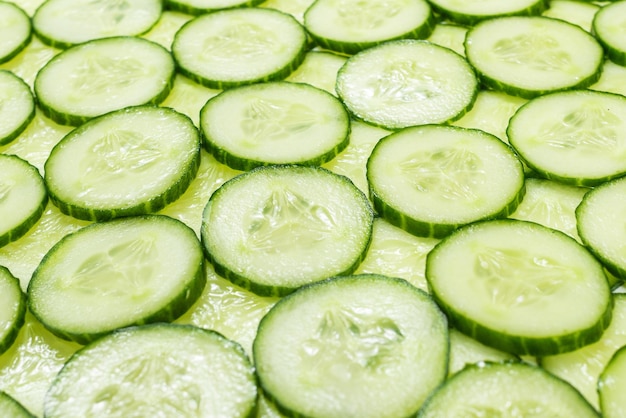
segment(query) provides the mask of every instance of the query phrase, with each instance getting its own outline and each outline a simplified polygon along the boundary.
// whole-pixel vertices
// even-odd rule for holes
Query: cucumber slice
[[[283,79],[301,64],[306,54],[307,44],[307,35],[303,26],[291,16],[274,9],[258,8],[237,8],[201,15],[188,22],[177,32],[172,45],[172,52],[180,73],[209,88],[222,89],[259,82]]]
[[[604,48],[609,59],[619,65],[626,66],[626,30],[624,27],[624,16],[626,13],[626,2],[622,1],[618,1],[600,8],[594,16],[592,24],[592,31]]]
[[[225,338],[216,332],[190,326],[166,324],[156,324],[124,329],[102,338],[80,350],[70,358],[51,385],[45,400],[45,414],[47,418],[100,416],[137,417],[251,417],[256,404],[257,390],[253,367],[245,353],[238,344]]]
[[[323,48],[348,54],[352,54],[387,41],[398,39],[423,39],[428,37],[432,32],[435,25],[435,18],[431,10],[429,3],[424,0],[377,0],[365,2],[358,0],[316,0],[306,11],[304,15],[304,25],[315,42]]]
[[[484,20],[505,16],[528,16],[540,14],[548,7],[548,0],[509,0],[505,2],[498,0],[467,0],[463,1],[455,0],[429,0],[435,11],[452,21],[460,24],[473,25]]]
[[[600,91],[610,92],[620,94],[626,96],[626,67],[616,64],[609,60],[605,60],[601,77],[598,81],[589,87],[589,89]]]
[[[346,56],[337,54],[329,51],[319,50],[312,50],[307,53],[304,60],[301,65],[290,74],[285,80],[292,82],[306,83],[322,89],[332,94],[336,95],[335,86],[337,73],[346,60]]]
[[[444,22],[437,22],[433,31],[427,40],[438,45],[451,49],[463,57],[465,53],[464,43],[465,37],[468,30],[466,26],[457,25]]]
[[[536,366],[519,362],[512,363],[486,363],[469,366],[450,378],[432,394],[417,416],[421,418],[460,417],[557,417],[600,418],[599,414],[573,387]]]
[[[336,89],[339,96],[354,116],[369,123],[389,129],[398,129],[410,126],[432,123],[441,123],[458,119],[471,108],[478,91],[478,83],[474,71],[463,58],[451,50],[422,40],[399,40],[387,42],[360,52],[350,57],[338,73]]]
[[[450,355],[448,373],[448,378],[471,364],[478,364],[488,362],[508,362],[521,361],[518,356],[482,344],[470,337],[453,328],[449,329],[450,347]]]
[[[357,275],[331,279],[304,287],[279,301],[261,321],[253,347],[254,359],[261,388],[288,416],[331,417],[413,417],[429,393],[443,381],[446,375],[448,356],[448,332],[446,319],[427,294],[410,285],[405,280],[373,275]]]
[[[262,165],[285,164],[320,165],[331,160],[349,144],[350,117],[341,102],[331,94],[307,84],[283,82],[269,82],[235,88],[225,91],[209,100],[200,112],[200,127],[205,147],[217,160],[235,169],[245,171]]]
[[[530,221],[538,223],[565,233],[580,242],[577,230],[576,209],[589,189],[565,184],[549,180],[536,178],[528,178],[525,180],[526,186],[526,193],[523,200],[517,208],[509,217],[515,219]]]
[[[554,91],[588,87],[599,79],[604,58],[603,49],[596,39],[580,27],[564,21],[541,16],[515,16],[485,20],[469,30],[465,41],[466,55],[468,60],[476,70],[483,84],[489,88],[525,98],[530,98]]]
[[[13,2],[4,1],[0,1],[0,63],[8,62],[18,54],[30,43],[32,36],[32,27],[31,20],[27,13],[19,6]]]
[[[173,85],[175,73],[175,64],[169,52],[160,45],[141,38],[124,36],[99,39],[80,44],[63,51],[50,60],[38,73],[33,87],[40,107],[44,114],[59,124],[72,125],[79,125],[94,117],[129,106],[147,104],[158,104],[168,95]]]
[[[93,119],[70,132],[53,148],[45,164],[45,180],[53,203],[64,213],[83,220],[106,220],[118,217],[152,213],[160,210],[183,194],[196,175],[200,162],[200,137],[197,129],[188,117],[171,109],[148,105],[125,108]]]
[[[612,298],[606,276],[600,263],[583,247],[567,235],[532,222],[507,219],[475,223],[460,229],[437,244],[427,257],[426,275],[433,296],[447,314],[454,327],[486,345],[520,355],[542,356],[575,350],[598,340],[611,320]]]
[[[0,355],[7,351],[10,346],[14,343],[19,331],[23,325],[26,312],[26,296],[22,291],[19,280],[11,274],[11,273],[5,266],[0,266]],[[7,416],[1,413],[0,416]],[[2,407],[0,405],[0,412]]]
[[[41,217],[46,207],[48,200],[48,194],[42,177],[37,169],[26,161],[14,155],[0,154],[0,248],[24,236],[37,222]]]
[[[186,311],[200,295],[206,281],[204,273],[202,248],[194,232],[181,222],[159,214],[140,217],[129,217],[107,222],[95,223],[63,238],[47,253],[35,271],[28,287],[28,305],[31,312],[55,335],[84,344],[116,329],[130,325],[173,320]]]
[[[163,0],[166,8],[192,15],[199,15],[214,12],[225,9],[244,7],[252,7],[264,2],[266,0]]]
[[[626,174],[626,160],[623,156],[626,149],[626,97],[610,93],[587,90],[574,90],[565,92],[558,92],[535,98],[519,108],[510,120],[507,130],[509,141],[526,164],[542,177],[577,186],[595,186],[609,180]]]
[[[8,394],[4,392],[0,391],[0,416],[11,418],[36,418],[27,409],[16,400]]]
[[[442,125],[426,125],[403,129],[380,140],[372,152],[367,164],[367,176],[374,207],[378,214],[389,222],[417,236],[441,238],[449,234],[460,226],[481,219],[505,217],[514,211],[524,195],[524,175],[522,165],[510,148],[496,137],[481,131]]]
[[[560,19],[579,26],[588,32],[591,32],[592,28],[592,23],[596,12],[600,9],[600,5],[594,3],[576,0],[550,0],[549,4],[549,8],[542,13],[543,16]]]
[[[80,43],[102,38],[116,36],[130,36],[139,35],[147,31],[154,26],[161,16],[162,8],[162,0],[48,0],[38,8],[32,18],[33,28],[36,34],[44,43],[56,48],[63,49]]]
[[[572,352],[540,358],[540,365],[549,372],[567,381],[579,390],[592,405],[599,409],[597,386],[599,377],[609,361],[616,351],[626,344],[626,332],[626,294],[620,293],[615,293],[612,320],[599,341]]]
[[[30,88],[23,80],[12,72],[5,70],[0,70],[0,145],[4,145],[9,143],[19,136],[27,127],[35,116],[36,107],[34,98]]]
[[[596,257],[600,260],[610,273],[622,280],[626,280],[626,256],[624,252],[624,241],[626,234],[622,229],[616,226],[621,224],[621,218],[619,214],[626,210],[626,176],[605,183],[589,191],[584,197],[576,210],[576,217],[579,234],[583,242]]]
[[[374,214],[365,195],[347,178],[318,167],[290,166],[264,166],[240,175],[224,183],[211,197],[204,211],[201,235],[206,255],[215,267],[217,273],[233,282],[258,294],[281,296],[292,292],[303,285],[336,275],[349,274],[354,271],[365,256],[371,237]]]
[[[626,403],[623,396],[624,388],[626,388],[626,346],[622,346],[613,356],[609,361],[599,378],[598,383],[598,390],[600,406],[600,410],[604,418],[616,418],[623,417],[626,409]]]

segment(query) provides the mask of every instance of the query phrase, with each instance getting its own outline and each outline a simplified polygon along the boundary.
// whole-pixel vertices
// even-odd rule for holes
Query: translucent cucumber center
[[[364,311],[359,311],[348,308],[337,308],[328,311],[323,315],[314,335],[303,343],[301,353],[304,374],[303,378],[313,384],[318,385],[329,380],[341,384],[348,384],[355,378],[359,378],[363,373],[374,374],[378,373],[385,374],[386,367],[396,363],[395,357],[400,345],[405,338],[396,323],[390,319],[371,315]]]
[[[339,227],[331,212],[323,206],[313,203],[294,191],[287,189],[273,191],[269,198],[250,215],[247,222],[248,238],[247,244],[250,251],[263,251],[267,253],[296,253],[309,250],[328,238]]]
[[[421,65],[415,60],[403,60],[392,61],[381,74],[380,78],[376,79],[372,95],[377,98],[382,106],[389,106],[410,104],[414,102],[419,102],[443,95],[446,90],[441,86],[447,82],[441,76],[437,74],[439,70],[428,65]]]
[[[150,72],[150,68],[148,67],[138,59],[128,58],[114,58],[101,54],[91,54],[75,71],[75,75],[72,80],[70,89],[71,95],[70,99],[79,102],[92,95],[101,95],[108,93],[117,96],[119,91],[131,86],[137,80],[146,78],[150,79],[154,77]]]
[[[385,24],[387,20],[396,16],[402,11],[406,1],[400,0],[372,3],[365,0],[344,0],[339,2],[337,15],[341,19],[336,23],[344,27],[349,27],[355,30],[363,31],[366,30],[374,30]]]
[[[239,61],[243,59],[250,60],[267,56],[281,48],[282,43],[275,33],[262,26],[242,21],[237,24],[232,24],[223,32],[205,39],[202,49],[198,57],[201,60],[207,62],[217,62]]]
[[[546,31],[537,30],[528,33],[524,33],[513,37],[503,39],[495,43],[493,52],[498,59],[509,64],[530,66],[534,70],[551,72],[554,71],[561,71],[574,65],[571,57],[567,52],[563,51],[558,40],[548,34]]]

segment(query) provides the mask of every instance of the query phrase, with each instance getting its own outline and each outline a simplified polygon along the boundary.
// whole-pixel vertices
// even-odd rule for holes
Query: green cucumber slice
[[[290,74],[285,80],[291,82],[295,82],[306,83],[322,89],[332,94],[336,95],[335,86],[337,73],[348,57],[333,52],[322,50],[310,50],[306,55],[304,60],[301,65]]]
[[[265,394],[275,401],[288,416],[331,417],[413,417],[429,393],[443,381],[446,375],[448,358],[448,332],[446,319],[428,295],[403,280],[374,275],[357,275],[334,278],[306,286],[279,301],[261,321],[253,347],[254,359],[260,384]]]
[[[514,16],[486,20],[479,23],[469,30],[465,41],[466,57],[476,70],[483,84],[487,87],[516,96],[531,98],[554,91],[588,87],[599,79],[604,58],[603,48],[594,37],[578,26],[561,20],[540,16]]]
[[[215,12],[225,9],[244,7],[252,7],[264,2],[266,0],[164,0],[164,4],[168,9],[192,15],[198,15]]]
[[[604,418],[616,418],[623,417],[626,409],[626,402],[624,402],[623,392],[626,387],[626,346],[623,346],[612,356],[603,371],[598,380],[598,391],[600,406],[600,410]]]
[[[157,0],[47,0],[36,11],[32,18],[34,32],[42,42],[55,48],[64,49],[80,43],[102,38],[116,36],[135,36],[146,32],[154,26],[161,16],[162,8],[162,0]]]
[[[533,99],[518,109],[509,122],[507,133],[510,143],[527,165],[542,177],[577,186],[595,186],[609,180],[626,174],[626,160],[623,156],[626,151],[626,97],[616,94],[587,90],[574,90],[547,94]]]
[[[222,89],[259,82],[283,79],[301,64],[306,54],[307,44],[307,35],[303,26],[291,16],[274,9],[258,8],[236,8],[200,15],[188,22],[177,32],[172,45],[172,53],[181,74],[209,88]]]
[[[622,1],[617,2],[601,7],[594,16],[592,24],[592,31],[604,48],[609,59],[619,65],[626,66],[626,43],[625,39],[626,31],[624,28],[624,15],[626,12],[626,2]]]
[[[490,362],[494,363],[499,362],[508,362],[521,361],[518,356],[485,345],[451,327],[449,331],[450,347],[450,355],[448,373],[448,378],[454,374],[460,371],[469,365]]]
[[[622,177],[605,183],[587,192],[576,210],[576,216],[578,232],[582,241],[596,257],[600,260],[610,273],[622,280],[626,280],[626,257],[624,253],[624,240],[626,236],[624,232],[619,226],[622,222],[620,214],[626,210],[626,177]]]
[[[292,292],[303,285],[337,275],[349,274],[355,270],[365,256],[371,238],[373,219],[373,212],[367,198],[349,179],[319,167],[293,166],[264,166],[242,174],[226,182],[211,196],[203,214],[201,237],[207,257],[215,267],[217,273],[233,282],[258,294],[281,296]]]
[[[4,145],[9,143],[19,136],[28,126],[34,117],[36,109],[33,95],[29,86],[19,77],[12,72],[5,70],[0,70],[0,145]]]
[[[358,0],[316,0],[306,11],[304,15],[304,25],[315,42],[323,48],[347,54],[352,54],[387,41],[398,39],[423,39],[428,37],[432,32],[435,25],[435,18],[427,1],[423,0],[377,0],[365,2]]]
[[[171,321],[184,313],[195,301],[201,293],[206,281],[203,269],[203,257],[201,245],[194,231],[181,222],[163,215],[148,215],[141,217],[128,217],[106,222],[94,223],[64,237],[47,253],[35,271],[28,285],[28,305],[31,312],[55,335],[84,344],[121,327],[152,322]]]
[[[22,291],[19,280],[11,274],[11,273],[5,266],[0,266],[0,355],[7,351],[15,341],[20,330],[24,323],[26,311],[26,296]],[[4,416],[0,412],[0,416]]]
[[[506,219],[480,222],[463,227],[437,244],[427,257],[426,274],[433,297],[447,314],[454,327],[484,344],[508,352],[521,355],[542,356],[572,351],[598,340],[610,322],[613,302],[606,276],[600,263],[582,246],[572,238],[560,232],[532,222]]]
[[[252,417],[256,403],[257,389],[253,368],[243,349],[236,343],[215,332],[191,326],[167,324],[154,324],[123,329],[104,337],[80,350],[70,358],[50,386],[45,401],[45,417],[52,418],[75,416],[142,417]]]
[[[387,42],[362,51],[350,57],[338,73],[336,89],[339,96],[355,117],[369,123],[389,129],[400,129],[409,126],[452,121],[459,118],[471,108],[478,91],[478,83],[474,71],[465,59],[451,50],[423,40],[399,40]]]
[[[590,2],[575,0],[551,0],[549,3],[549,8],[542,13],[543,16],[560,19],[579,26],[588,32],[591,32],[593,19],[596,13],[601,7],[597,4]]]
[[[158,104],[168,95],[173,85],[175,74],[175,64],[168,50],[160,45],[142,38],[123,36],[98,39],[77,45],[63,51],[50,60],[38,73],[34,83],[34,90],[40,107],[44,114],[59,124],[72,125],[79,125],[94,117],[130,106],[148,104]]]
[[[12,418],[36,418],[27,409],[16,400],[8,394],[4,392],[0,391],[0,416]]]
[[[304,83],[276,82],[269,82],[235,88],[224,91],[207,102],[200,112],[200,127],[205,147],[217,160],[235,169],[245,171],[262,165],[283,164],[319,165],[331,160],[348,145],[350,129],[350,117],[342,104],[336,97],[325,91]]]
[[[53,203],[64,213],[83,220],[107,220],[112,218],[157,212],[182,195],[196,175],[200,162],[200,137],[197,129],[188,117],[171,109],[149,105],[131,107],[109,113],[93,119],[70,132],[52,150],[45,164],[45,180]]]
[[[46,207],[48,200],[48,194],[42,177],[37,169],[28,162],[15,155],[0,154],[0,248],[24,236],[37,222],[41,217]]]
[[[569,384],[555,377],[539,367],[519,362],[510,363],[485,363],[469,366],[447,380],[433,393],[416,417],[423,418],[466,417],[563,417],[600,418],[596,410]]]
[[[439,21],[435,26],[433,31],[427,40],[438,45],[449,48],[464,57],[465,53],[464,42],[468,27],[449,23],[444,21],[443,22]]]
[[[528,16],[540,14],[548,7],[548,1],[544,0],[509,0],[505,2],[498,0],[464,1],[454,0],[429,0],[432,5],[434,10],[442,15],[446,18],[454,22],[471,26],[481,21],[504,16]]]
[[[0,1],[0,63],[4,63],[9,61],[22,51],[30,42],[32,37],[32,27],[31,20],[27,13],[19,6],[13,2],[4,1]]]
[[[594,90],[610,92],[620,94],[626,96],[626,67],[616,64],[609,60],[605,60],[601,77],[598,81],[590,86],[589,89]]]
[[[442,238],[464,224],[483,219],[505,217],[514,211],[524,195],[524,176],[522,164],[507,145],[494,136],[481,131],[442,125],[426,125],[406,128],[381,139],[372,151],[367,164],[367,176],[374,207],[378,214],[389,222],[415,235],[427,237]]]

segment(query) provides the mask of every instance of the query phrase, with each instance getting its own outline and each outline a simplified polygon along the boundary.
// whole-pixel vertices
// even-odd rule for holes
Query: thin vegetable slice
[[[14,342],[20,330],[24,323],[26,311],[26,296],[22,291],[19,280],[11,274],[11,273],[6,267],[0,266],[0,354],[5,353]]]
[[[5,70],[0,70],[0,145],[4,145],[9,143],[19,136],[28,126],[34,117],[36,109],[33,95],[29,86],[19,77],[12,72]]]
[[[470,0],[461,1],[455,0],[429,0],[435,10],[450,20],[454,22],[470,26],[484,20],[505,16],[525,16],[538,15],[547,8],[548,4],[547,0],[510,0],[505,2],[498,0],[480,0],[482,1]]]
[[[266,0],[164,0],[164,4],[168,9],[192,15],[198,15],[215,12],[226,9],[244,7],[252,7],[264,2]]]
[[[454,327],[486,345],[520,355],[542,356],[572,351],[599,340],[611,320],[613,299],[602,265],[582,246],[569,236],[536,223],[507,219],[474,223],[460,229],[440,242],[427,256],[426,274],[433,296],[447,314]]]
[[[36,418],[28,410],[15,399],[5,392],[0,392],[0,415],[4,417],[17,418]]]
[[[610,60],[622,66],[626,66],[626,40],[625,42],[626,31],[624,28],[624,16],[626,12],[626,1],[619,1],[606,5],[598,10],[593,19],[592,26],[593,33],[606,50],[607,55]]]
[[[30,18],[26,12],[19,6],[13,2],[4,1],[0,1],[0,63],[8,62],[18,54],[30,43],[32,36],[32,26]]]

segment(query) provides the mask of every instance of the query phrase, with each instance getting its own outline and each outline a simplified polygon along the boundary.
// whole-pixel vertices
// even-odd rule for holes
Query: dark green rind
[[[234,272],[225,265],[217,260],[210,251],[204,238],[204,234],[201,234],[202,247],[206,258],[214,268],[217,274],[234,284],[242,288],[250,291],[260,296],[275,297],[282,297],[292,293],[303,286],[294,287],[277,284],[270,285],[258,283],[257,281]],[[353,264],[347,267],[344,271],[335,273],[332,276],[346,276],[355,272],[367,255],[372,239],[371,232],[360,256],[354,260]],[[212,194],[205,208],[209,206],[214,199],[219,198],[221,187],[227,187],[231,182],[240,181],[246,174],[259,170],[279,168],[284,166],[262,166],[251,171],[235,177],[225,183]],[[310,281],[314,283],[327,279],[329,276],[324,276]],[[371,211],[371,220],[370,231],[373,230],[374,211]],[[203,215],[203,229],[206,222]],[[350,181],[347,177],[344,181]],[[326,169],[319,168],[321,171]]]
[[[45,328],[59,338],[85,345],[90,343],[121,328],[165,322],[170,323],[185,313],[196,301],[201,295],[206,284],[206,278],[204,261],[202,260],[195,272],[189,279],[187,285],[179,293],[175,295],[161,308],[152,312],[148,312],[139,320],[122,325],[118,327],[90,332],[77,332],[50,325],[37,309],[37,302],[30,297],[27,298],[27,307],[36,319],[43,324]],[[56,251],[67,240],[87,229],[98,228],[102,223],[98,222],[87,226],[75,232],[68,234],[55,244],[43,258],[40,264],[36,269],[28,286],[27,295],[30,295],[30,289],[37,284],[39,267],[49,259],[53,258]],[[144,219],[153,218],[159,218],[175,220],[163,215],[147,215],[136,218]],[[182,227],[186,228],[195,235],[195,232],[180,221]]]
[[[19,54],[32,40],[33,29],[32,22],[30,18],[23,9],[16,4],[11,2],[0,1],[0,3],[7,3],[13,6],[21,12],[22,12],[27,19],[29,23],[30,27],[29,35],[18,45],[11,51],[3,56],[0,56],[0,64],[4,63],[9,61]]]
[[[197,175],[201,162],[201,147],[199,139],[196,155],[182,171],[183,175],[162,193],[134,206],[130,206],[117,208],[97,208],[84,206],[63,200],[50,185],[46,175],[44,178],[48,187],[49,199],[61,212],[77,219],[91,221],[105,221],[123,217],[145,215],[155,213],[161,210],[184,194]],[[62,144],[65,139],[79,134],[90,126],[88,122],[72,131],[56,145]],[[104,117],[113,113],[132,110],[135,106],[108,113],[92,119],[93,123]],[[183,117],[191,122],[191,120],[185,115],[179,113],[179,117]],[[48,160],[54,155],[55,151],[53,147]]]
[[[5,266],[0,266],[0,280],[5,281],[9,281],[14,288],[14,290],[18,295],[18,306],[16,311],[15,320],[9,327],[7,331],[2,336],[0,333],[0,355],[9,349],[16,339],[20,330],[24,324],[27,305],[27,299],[26,295],[21,288],[20,282]]]
[[[245,359],[245,363],[249,364],[251,372],[253,368],[248,355],[239,343],[226,337],[222,334],[214,330],[203,328],[188,324],[184,324],[156,322],[157,323],[129,326],[129,327],[117,329],[108,334],[90,342],[83,347],[79,348],[66,362],[61,370],[55,377],[51,384],[54,385],[59,384],[59,381],[64,378],[64,373],[67,373],[67,368],[71,367],[73,361],[83,356],[88,356],[91,349],[107,342],[108,337],[124,334],[130,338],[135,334],[140,333],[158,333],[160,329],[166,330],[174,330],[179,333],[184,333],[195,334],[202,338],[210,338],[215,340],[221,344],[227,345],[243,358]],[[249,412],[241,418],[252,418],[257,417],[258,405],[258,395],[253,405],[251,403]],[[44,404],[44,417],[55,417],[46,408]],[[256,382],[256,375],[252,372],[251,377]],[[171,354],[176,357],[176,352]]]
[[[351,42],[338,39],[327,38],[320,34],[313,32],[306,24],[306,12],[304,18],[304,24],[308,31],[313,41],[319,46],[326,49],[344,54],[351,55],[368,48],[379,45],[385,42],[406,39],[426,39],[432,34],[438,21],[434,14],[430,13],[426,20],[417,27],[410,31],[394,37],[375,41],[363,42]]]
[[[244,0],[240,2],[240,4],[228,7],[229,8],[206,8],[196,7],[186,3],[185,0],[164,0],[164,4],[165,8],[174,11],[196,16],[199,15],[227,9],[237,8],[252,7],[259,5],[267,0]]]
[[[34,91],[39,108],[45,116],[60,125],[67,125],[77,127],[97,117],[102,116],[108,112],[96,116],[73,114],[56,110],[53,106],[46,102],[45,97],[42,98],[41,91],[40,93],[36,77],[34,84]],[[158,92],[150,99],[142,103],[128,104],[123,107],[147,105],[158,105],[168,97],[173,88],[177,73],[176,72],[175,63],[173,63],[171,73],[167,80],[162,90]],[[121,36],[119,37],[98,39],[81,44],[75,45],[65,51],[67,51],[90,42],[97,42],[101,40],[119,38],[134,38],[127,36]],[[62,57],[63,51],[51,59],[48,64]],[[151,42],[157,47],[163,48],[161,45],[143,38],[135,38],[147,42]],[[48,63],[40,71],[44,71]]]
[[[535,337],[515,335],[493,329],[468,318],[440,297],[429,283],[429,288],[433,298],[448,317],[452,327],[486,345],[513,354],[540,357],[570,352],[600,340],[602,335],[611,322],[613,314],[613,296],[610,295],[605,311],[596,323],[587,328],[566,334],[556,335],[552,337]],[[425,276],[429,278],[430,263],[429,259],[435,256],[443,241],[440,241],[427,256]],[[554,234],[566,235],[559,231],[553,230]],[[500,222],[510,222],[508,219]]]
[[[506,13],[498,14],[494,14],[474,15],[462,13],[451,9],[447,9],[437,4],[437,0],[429,0],[429,2],[434,11],[451,21],[459,24],[471,26],[481,21],[493,18],[512,16],[535,16],[540,14],[549,8],[549,0],[538,0],[533,4],[526,8]]]
[[[574,386],[539,367],[529,363],[519,362],[510,362],[496,363],[487,361],[483,363],[469,364],[455,375],[451,377],[438,388],[433,391],[420,410],[416,418],[441,417],[447,416],[446,411],[434,410],[431,405],[436,399],[439,392],[444,392],[447,384],[455,384],[457,380],[462,381],[467,375],[472,373],[479,369],[485,370],[490,369],[500,369],[505,368],[518,369],[520,373],[525,373],[524,369],[533,370],[538,374],[537,378],[553,381],[555,385],[563,386],[563,389],[570,391],[571,396],[568,396],[572,402],[576,402],[576,412],[584,412],[588,416],[601,417],[598,413],[578,391]],[[507,416],[510,410],[498,410],[494,408],[489,408],[487,404],[484,410],[477,406],[478,413],[486,412],[487,414],[492,413],[496,416]],[[471,403],[472,399],[461,400],[461,404],[465,405],[469,402],[468,408],[472,407]],[[480,382],[476,382],[475,387],[480,388],[483,386]],[[530,382],[527,380],[523,382],[520,378],[520,386]],[[498,402],[498,394],[494,394],[495,401]],[[538,410],[542,412],[547,412],[539,407]],[[507,391],[512,388],[502,388]],[[510,408],[516,412],[520,412],[516,409]],[[536,405],[532,404],[531,408]],[[531,411],[535,412],[536,408]]]
[[[310,47],[309,42],[309,37],[304,28],[302,26],[303,41],[298,52],[294,56],[292,60],[283,67],[273,72],[256,78],[244,80],[229,80],[211,79],[187,69],[182,65],[177,57],[177,36],[175,36],[172,45],[171,51],[178,73],[195,82],[207,88],[218,90],[224,90],[236,87],[265,82],[283,80],[298,68],[303,62]],[[192,19],[183,25],[178,32],[181,32],[188,25],[195,21]],[[293,19],[299,26],[300,24],[290,15],[276,10],[277,13],[281,13]],[[266,10],[274,10],[276,9],[263,9]],[[227,10],[236,10],[234,9],[224,9]]]
[[[15,226],[5,233],[0,236],[0,247],[6,246],[8,244],[17,240],[23,236],[38,222],[46,208],[49,199],[49,195],[45,186],[45,184],[37,168],[26,161],[15,155],[4,154],[0,154],[0,162],[2,158],[13,158],[24,162],[24,163],[32,173],[33,178],[41,181],[42,196],[40,204],[37,207],[21,224]]]
[[[331,277],[324,280],[305,285],[298,289],[298,292],[289,294],[280,299],[268,313],[262,318],[258,328],[260,330],[264,327],[265,323],[270,322],[279,310],[283,304],[287,304],[293,298],[298,299],[301,293],[305,292],[314,291],[316,287],[323,286],[332,286],[342,282],[350,283],[359,280],[387,280],[397,286],[406,286],[407,290],[415,291],[418,297],[423,297],[435,302],[428,293],[424,292],[408,283],[404,279],[376,274],[358,274],[354,275],[349,274]],[[312,418],[308,415],[305,415],[292,410],[282,405],[276,397],[264,390],[262,380],[259,378],[259,386],[262,394],[268,403],[274,407],[286,418]],[[448,367],[450,354],[450,341],[447,337],[447,351],[445,365],[446,369]],[[257,347],[253,343],[253,358],[258,357],[255,354]],[[447,323],[448,319],[444,314],[442,317],[443,321]],[[412,413],[411,417],[415,416]]]
[[[510,95],[526,99],[530,99],[550,93],[579,89],[585,89],[598,81],[602,74],[604,59],[603,55],[598,55],[597,65],[595,71],[591,74],[584,78],[579,78],[570,85],[556,87],[549,89],[529,89],[503,82],[495,78],[489,76],[472,63],[471,57],[467,55],[467,61],[471,64],[484,88],[500,91]],[[596,38],[586,32],[578,26],[571,23],[556,19],[553,19],[565,24],[570,25],[588,36],[600,45],[600,49],[603,49]],[[467,40],[471,34],[472,28],[470,28],[467,34],[464,44],[467,49]],[[546,17],[544,19],[552,19]]]
[[[7,418],[36,418],[36,416],[32,414],[21,404],[7,393],[0,390],[0,416]]]
[[[293,160],[277,162],[271,162],[239,156],[215,144],[215,142],[203,127],[202,119],[206,109],[218,99],[220,95],[217,95],[207,101],[200,112],[200,132],[204,149],[214,157],[219,162],[228,166],[233,169],[243,171],[249,171],[257,167],[283,164],[288,165],[293,164],[307,166],[320,166],[332,160],[349,145],[351,129],[350,118],[348,112],[343,108],[345,112],[346,130],[340,141],[337,142],[335,146],[327,151],[312,158],[298,161]]]
[[[37,15],[41,8],[45,6],[47,2],[43,2],[35,11],[34,15],[33,13],[32,24],[33,32],[42,43],[56,49],[64,50],[83,43],[103,38],[108,36],[104,36],[99,38],[93,38],[85,41],[79,42],[72,42],[56,39],[52,36],[46,34],[38,30],[36,23]],[[159,18],[153,22],[153,24],[146,28],[142,31],[138,33],[122,35],[119,36],[140,36],[148,32],[155,27],[159,20]]]

